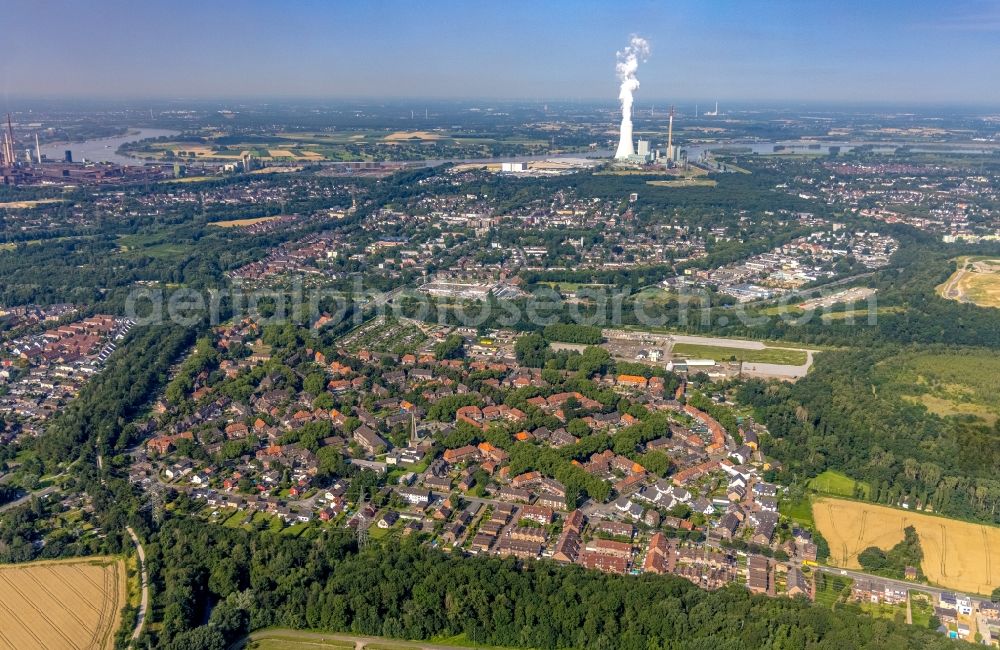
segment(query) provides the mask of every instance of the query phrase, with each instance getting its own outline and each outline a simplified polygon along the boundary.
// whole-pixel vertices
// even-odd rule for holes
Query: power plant
[[[674,108],[672,105],[670,108],[668,126],[668,138],[666,156],[669,161],[676,161],[676,153],[672,141],[672,132],[674,113]]]
[[[12,166],[17,162],[15,151],[15,144],[14,140],[10,112],[7,115],[7,129],[4,133],[2,152],[2,161],[0,161],[0,165],[7,167]]]
[[[638,36],[633,35],[628,46],[615,54],[617,58],[616,72],[620,82],[619,99],[621,103],[622,115],[620,130],[620,140],[615,155],[615,160],[628,160],[636,156],[632,140],[632,120],[633,94],[639,87],[639,83],[636,73],[640,59],[644,60],[649,54],[649,46],[646,40]]]
[[[633,145],[633,127],[632,118],[634,99],[634,93],[640,85],[636,75],[639,63],[648,57],[650,50],[648,42],[639,36],[633,35],[628,46],[617,52],[616,72],[620,82],[619,99],[622,111],[619,142],[614,156],[615,162],[642,165],[649,164],[661,160],[661,152],[651,148],[649,140],[640,139]],[[673,120],[675,113],[674,107],[670,106],[668,122],[667,147],[663,155],[669,166],[680,158],[672,140]],[[650,117],[655,118],[655,110],[650,107]]]

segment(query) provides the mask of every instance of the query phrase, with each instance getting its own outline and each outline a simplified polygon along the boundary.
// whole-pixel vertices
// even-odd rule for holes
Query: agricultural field
[[[88,649],[113,647],[115,634],[120,624],[120,611],[126,601],[126,570],[120,558],[94,557],[0,566],[0,648],[14,650],[61,648]]]
[[[1000,259],[978,256],[963,256],[956,259],[957,270],[942,284],[936,288],[937,294],[946,299],[972,303],[984,307],[1000,308]]]
[[[819,498],[813,501],[813,515],[818,529],[828,542],[831,554],[830,564],[859,570],[858,554],[870,546],[889,549],[903,539],[905,527],[913,526],[917,531],[924,557],[921,568],[932,584],[972,593],[988,594],[1000,584],[1000,527],[982,525],[868,503],[831,498]]]
[[[790,365],[804,365],[807,361],[807,351],[797,349],[777,348],[751,349],[731,347],[685,343],[675,343],[672,349],[673,355],[691,358],[709,358],[718,361],[730,360],[732,358],[741,361]]]
[[[0,202],[0,209],[28,209],[47,204],[60,203],[64,202],[63,199],[49,198],[51,199],[43,199],[19,201]]]
[[[212,222],[207,225],[223,228],[231,228],[249,226],[278,219],[281,217],[279,216],[268,216],[266,217],[251,218],[234,220]]]
[[[1000,355],[980,350],[964,351],[930,352],[906,354],[881,363],[877,369],[877,374],[884,383],[881,390],[900,395],[909,402],[922,404],[928,411],[942,417],[957,416],[972,416],[991,426],[1000,418]]]
[[[432,141],[441,139],[443,136],[438,133],[434,133],[426,131],[397,131],[385,136],[384,140],[388,142],[394,142],[410,140],[421,140]]]
[[[547,140],[519,137],[493,138],[480,135],[425,130],[401,131],[367,129],[354,131],[330,132],[279,132],[262,136],[245,135],[237,136],[215,131],[205,132],[198,141],[179,139],[167,141],[149,141],[132,149],[130,153],[141,157],[164,160],[236,161],[248,153],[263,161],[307,162],[324,161],[368,161],[388,158],[404,160],[417,160],[429,155],[490,155],[536,152],[549,148]],[[428,153],[438,146],[445,148],[434,154]],[[510,149],[501,153],[503,147]]]

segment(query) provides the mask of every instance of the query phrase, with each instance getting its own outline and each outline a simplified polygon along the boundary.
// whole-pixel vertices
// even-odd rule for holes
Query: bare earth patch
[[[958,268],[953,275],[936,289],[938,295],[944,298],[961,302],[968,302],[984,307],[1000,308],[1000,259],[965,257],[960,257],[957,261]]]

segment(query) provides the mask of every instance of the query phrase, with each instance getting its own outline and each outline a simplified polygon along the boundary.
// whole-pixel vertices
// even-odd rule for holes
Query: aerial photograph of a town
[[[1000,6],[995,1],[651,0],[216,2],[9,0],[0,9],[5,55],[0,75],[0,650],[727,650],[1000,648]]]

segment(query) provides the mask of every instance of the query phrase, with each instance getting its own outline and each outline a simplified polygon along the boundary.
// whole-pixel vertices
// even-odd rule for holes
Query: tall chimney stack
[[[668,159],[672,161],[675,160],[674,151],[672,143],[672,127],[674,115],[674,108],[672,105],[670,108],[668,126],[668,136],[667,153]]]

